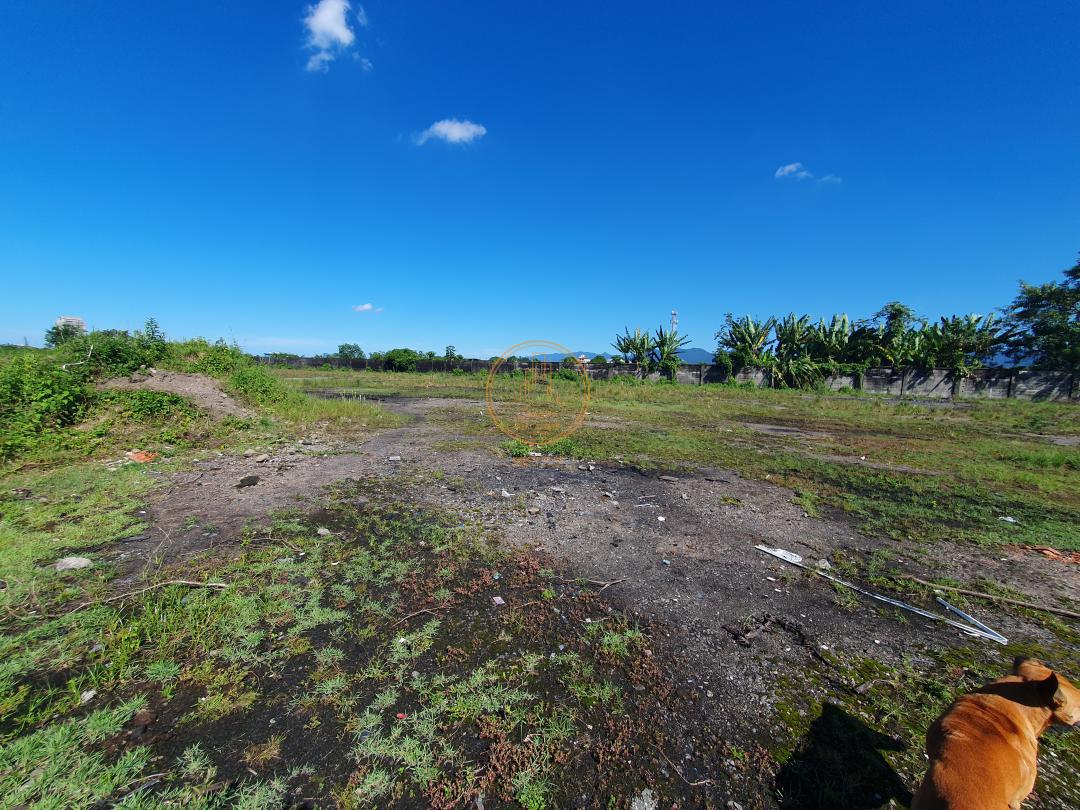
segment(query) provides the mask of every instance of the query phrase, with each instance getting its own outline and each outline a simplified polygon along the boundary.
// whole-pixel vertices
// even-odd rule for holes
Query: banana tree
[[[736,370],[746,366],[764,367],[771,361],[770,336],[776,324],[776,319],[771,317],[761,321],[755,321],[749,314],[737,320],[729,312],[725,317],[725,326],[715,334],[720,349],[730,352],[735,362]]]
[[[919,331],[918,352],[913,358],[916,364],[924,368],[948,368],[965,377],[973,368],[981,366],[984,360],[990,357],[1003,339],[1002,331],[993,313],[984,316],[976,315],[942,317],[940,321]]]
[[[833,316],[827,325],[823,318],[812,328],[809,343],[809,354],[816,359],[832,364],[845,361],[853,329],[852,323],[846,314]]]
[[[666,331],[661,327],[656,331],[651,352],[651,368],[659,370],[669,377],[673,377],[680,362],[678,351],[690,341],[690,337],[680,337],[676,331]]]
[[[644,370],[649,370],[654,343],[652,335],[637,328],[632,335],[626,327],[624,335],[616,335],[615,341],[612,345],[620,354],[626,357],[629,361],[638,365]]]
[[[792,312],[776,323],[774,329],[776,340],[776,346],[775,353],[778,358],[785,360],[809,356],[813,330],[809,315],[797,316]]]

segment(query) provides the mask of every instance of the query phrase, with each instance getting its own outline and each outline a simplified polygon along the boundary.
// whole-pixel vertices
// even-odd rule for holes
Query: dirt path
[[[378,433],[356,447],[313,437],[295,445],[209,459],[169,478],[169,486],[151,507],[152,532],[125,545],[116,560],[131,579],[145,569],[209,549],[227,553],[246,524],[265,522],[268,511],[313,502],[325,486],[343,478],[391,477],[402,497],[462,513],[497,530],[509,543],[544,550],[562,563],[564,574],[611,584],[604,593],[616,604],[662,630],[661,649],[682,661],[684,695],[729,739],[770,746],[786,734],[776,705],[779,680],[800,680],[811,667],[829,681],[832,655],[927,667],[920,650],[989,643],[960,637],[957,631],[911,616],[901,621],[891,609],[880,610],[860,597],[841,607],[832,587],[754,549],[758,543],[790,549],[813,563],[823,559],[868,558],[878,547],[890,550],[890,566],[923,576],[954,575],[967,581],[980,573],[1038,599],[1080,598],[1080,585],[1072,567],[1032,553],[970,547],[921,549],[859,535],[842,517],[809,518],[786,489],[717,469],[674,477],[553,457],[513,459],[482,449],[439,450],[448,439],[481,441],[428,418],[435,411],[481,409],[481,402],[429,399],[384,403],[413,420],[403,427]],[[1007,636],[1050,642],[1047,631],[1005,613],[984,610],[981,618]],[[760,796],[763,774],[742,773],[732,762],[732,780],[744,779],[746,796]],[[807,700],[822,690],[819,680],[806,679]],[[860,684],[832,682],[830,688],[854,690]],[[925,553],[919,563],[907,553]]]

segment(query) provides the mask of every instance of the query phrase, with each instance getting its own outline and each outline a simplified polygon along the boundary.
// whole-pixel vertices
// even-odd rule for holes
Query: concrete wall
[[[913,370],[908,370],[905,374],[903,395],[907,396],[927,398],[951,398],[954,394],[953,388],[954,376],[949,370],[934,369],[925,371]]]
[[[860,390],[870,393],[891,395],[898,396],[903,394],[904,371],[892,368],[869,368],[862,376]]]
[[[822,381],[825,387],[833,391],[848,388],[874,394],[934,399],[948,399],[956,397],[1041,399],[1080,402],[1080,374],[1014,369],[977,369],[966,377],[956,378],[951,371],[940,369],[922,371],[914,369],[870,368],[860,378],[855,375],[833,375]],[[744,368],[729,380],[718,365],[681,365],[676,375],[676,382],[688,385],[728,382],[749,383],[759,386],[770,386],[769,374],[762,369]],[[273,363],[294,367],[317,367],[325,365],[361,369],[382,370],[382,361],[343,361],[330,358],[284,358]],[[487,372],[491,364],[485,360],[436,361],[422,360],[417,363],[417,371],[446,371],[459,368],[471,372]],[[641,376],[643,370],[635,364],[587,364],[586,369],[590,379],[605,380],[627,375]],[[520,367],[510,363],[500,365],[500,372],[510,372]],[[659,379],[660,375],[653,372],[648,379]],[[256,357],[261,362],[268,362],[266,357]]]

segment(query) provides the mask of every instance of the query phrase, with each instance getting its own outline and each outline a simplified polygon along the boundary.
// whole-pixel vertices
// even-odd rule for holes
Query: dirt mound
[[[126,378],[113,378],[102,383],[100,388],[112,390],[147,390],[172,393],[186,397],[193,401],[195,405],[208,411],[213,418],[232,416],[244,418],[251,417],[252,413],[223,391],[218,380],[202,375],[149,369],[145,372],[138,372]]]

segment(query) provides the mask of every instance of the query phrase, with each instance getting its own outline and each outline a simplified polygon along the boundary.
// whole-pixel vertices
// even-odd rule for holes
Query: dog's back
[[[960,697],[928,730],[926,745],[930,762],[927,774],[912,803],[912,810],[1016,810],[1035,786],[1039,735],[1053,722],[1073,724],[1080,720],[1080,691],[1040,663],[1030,659],[1017,659],[1013,674],[988,684],[977,692]]]

